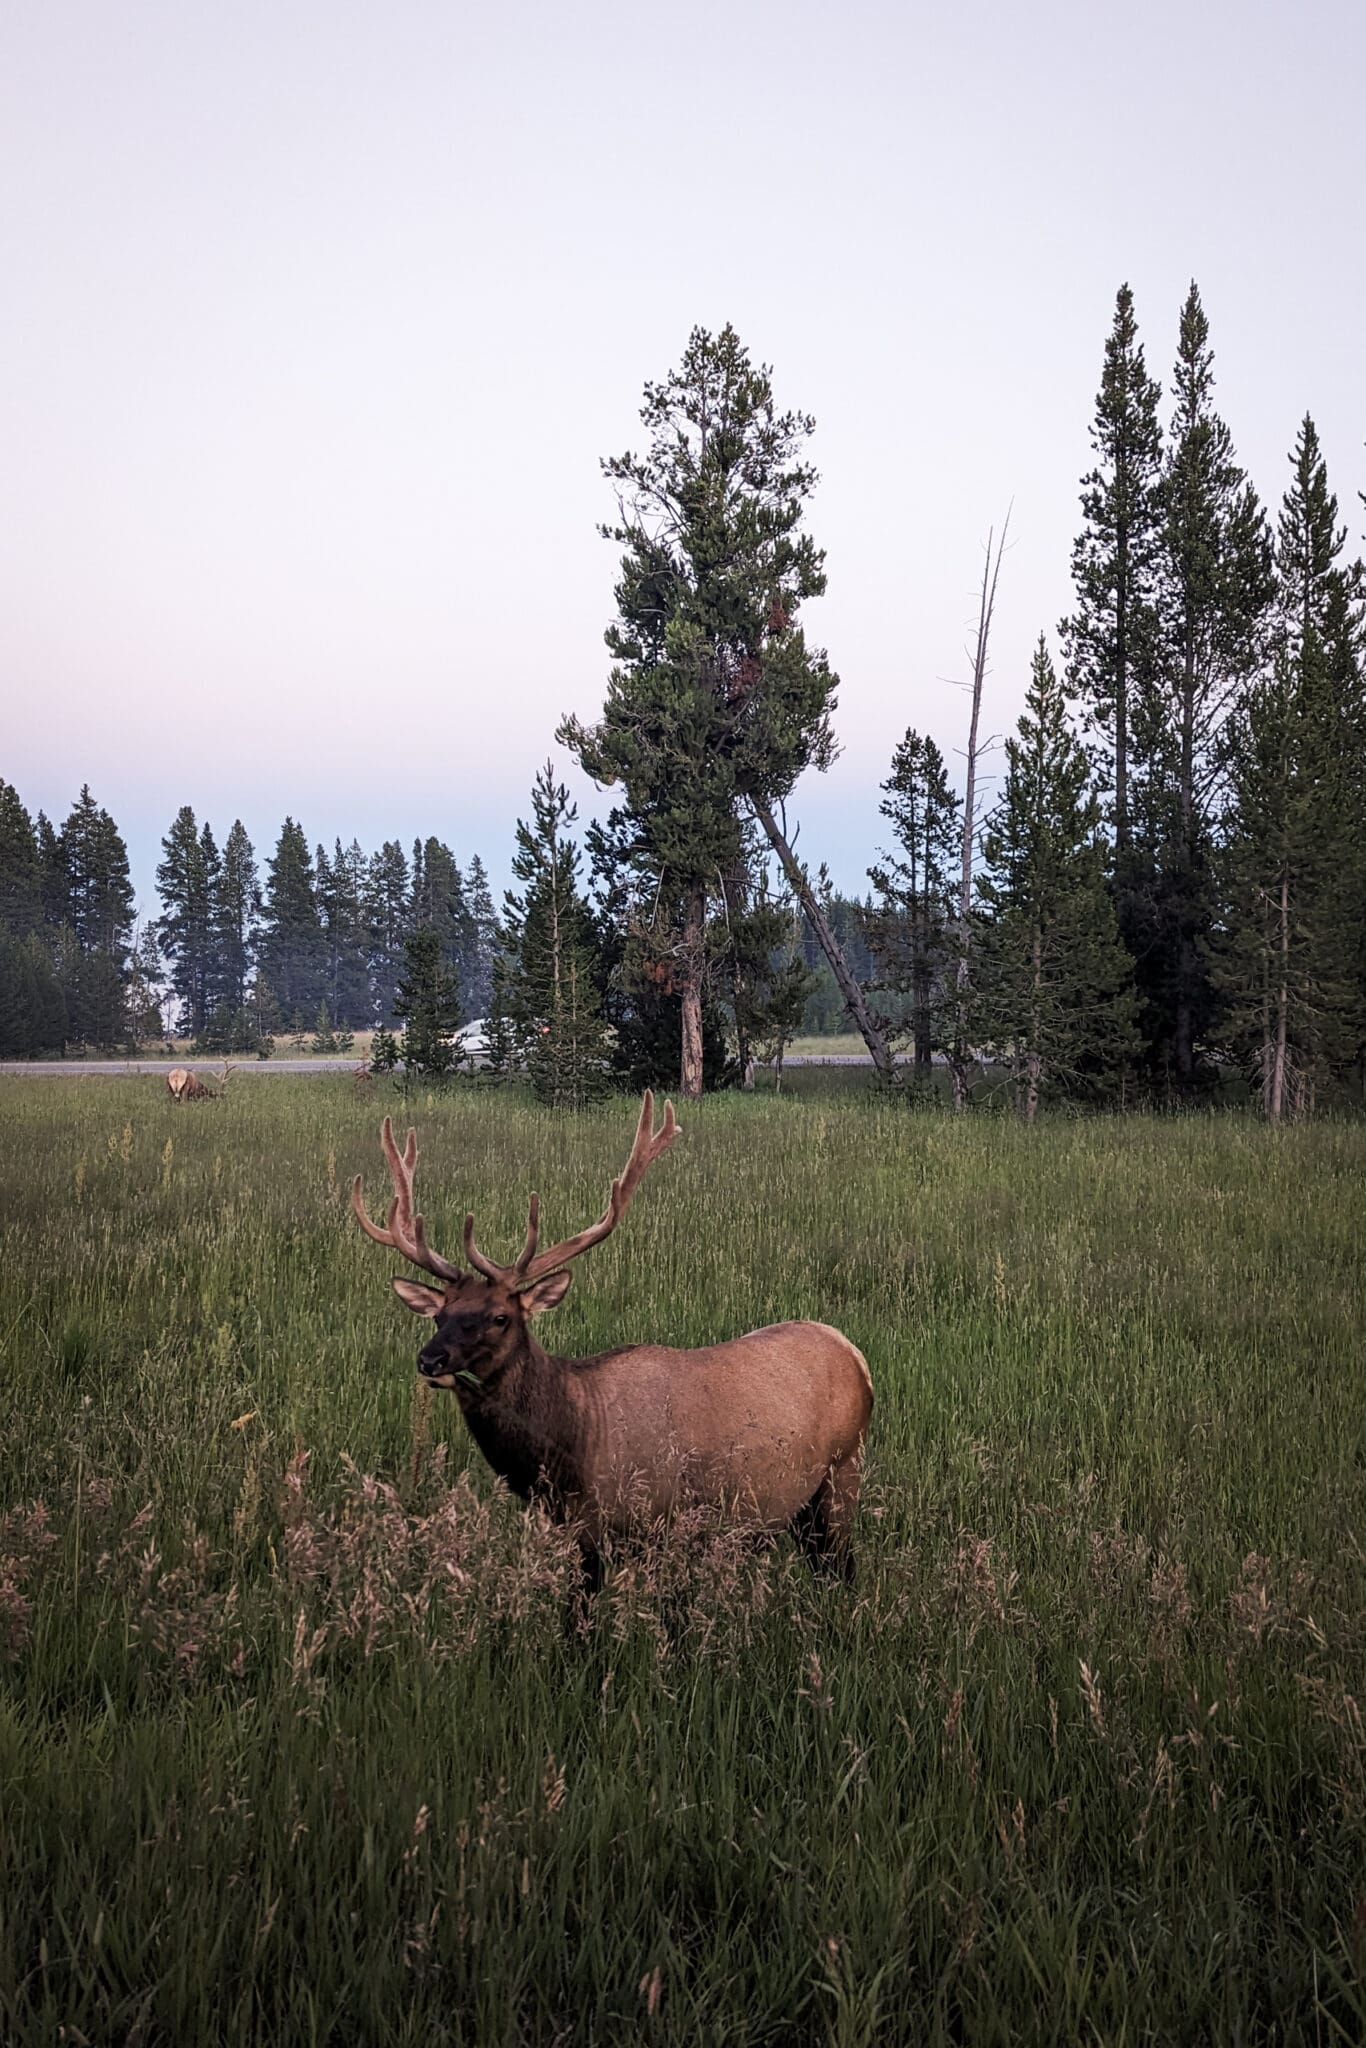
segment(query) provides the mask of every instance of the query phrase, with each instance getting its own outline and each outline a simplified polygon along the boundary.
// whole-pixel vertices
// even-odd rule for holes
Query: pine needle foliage
[[[1085,752],[1070,728],[1063,691],[1041,634],[1016,735],[1006,741],[1007,769],[1000,798],[984,828],[976,934],[975,1033],[1008,1068],[1015,1104],[1025,1121],[1033,1121],[1042,1103],[1059,1097],[1092,1095],[1115,1082],[1136,1048],[1131,970],[1106,884],[1100,805]]]
[[[531,795],[532,819],[518,822],[512,874],[523,886],[506,894],[497,979],[494,1057],[503,1064],[505,1021],[519,1064],[523,1065],[539,1099],[560,1108],[582,1108],[609,1090],[611,1048],[602,1012],[599,957],[591,912],[579,885],[581,855],[570,834],[578,812],[549,760],[537,773]]]

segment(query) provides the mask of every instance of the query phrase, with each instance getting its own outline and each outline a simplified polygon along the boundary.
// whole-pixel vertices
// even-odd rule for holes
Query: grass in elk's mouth
[[[553,1350],[589,1353],[641,1338],[698,1345],[793,1315],[835,1322],[867,1354],[877,1390],[854,1590],[813,1582],[795,1551],[698,1514],[616,1549],[592,1612],[567,1628],[578,1563],[570,1537],[490,1484],[458,1409],[414,1382],[410,1325],[346,1206],[351,1174],[375,1175],[378,1115],[347,1080],[267,1078],[205,1113],[172,1107],[159,1080],[0,1080],[0,2038],[5,2042],[751,2043],[1359,2040],[1366,2036],[1366,1595],[1362,1279],[1366,1130],[1338,1123],[1272,1133],[1235,1116],[1016,1124],[888,1105],[856,1074],[801,1073],[772,1095],[706,1101],[545,1330]],[[481,1091],[415,1100],[431,1241],[456,1245],[467,1206],[490,1248],[520,1243],[533,1184],[552,1230],[597,1214],[635,1111],[622,1100],[572,1120]]]

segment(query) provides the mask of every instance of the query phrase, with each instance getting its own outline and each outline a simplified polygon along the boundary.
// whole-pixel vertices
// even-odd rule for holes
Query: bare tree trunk
[[[682,991],[682,1034],[680,1080],[680,1095],[685,1099],[698,1099],[703,1093],[702,987],[705,929],[705,886],[697,881],[689,889],[683,944],[685,970]]]
[[[1259,1068],[1261,1100],[1263,1113],[1269,1122],[1271,1114],[1271,1094],[1274,1063],[1274,1036],[1272,991],[1271,942],[1269,933],[1264,929],[1259,959],[1261,978],[1261,1047]],[[1266,902],[1265,892],[1258,892]]]
[[[1286,1084],[1288,1020],[1289,889],[1287,876],[1283,874],[1280,881],[1278,933],[1278,963],[1275,1028],[1275,1044],[1269,1104],[1269,1120],[1276,1125],[1282,1120],[1286,1104]]]
[[[879,1076],[888,1082],[895,1078],[896,1066],[884,1036],[875,1023],[860,988],[850,970],[809,879],[766,802],[751,795],[751,805],[780,861],[783,871],[798,898],[827,959],[851,1017],[868,1047]]]
[[[1032,988],[1033,998],[1029,1020],[1030,1044],[1026,1059],[1026,1087],[1023,1108],[1024,1119],[1029,1125],[1035,1121],[1039,1102],[1041,1071],[1041,1056],[1039,1051],[1040,1023],[1040,1002],[1042,935],[1036,926],[1033,945],[1032,960],[1033,973]]]
[[[741,1089],[746,1092],[754,1091],[755,1062],[745,1017],[741,984],[742,980],[738,957],[732,952],[733,1007],[735,1015],[737,1055]]]
[[[967,1108],[971,1061],[968,1046],[968,993],[970,986],[969,942],[976,813],[976,772],[979,749],[980,710],[987,665],[990,634],[999,572],[1013,505],[1007,512],[993,560],[994,529],[989,530],[981,583],[978,630],[974,658],[966,773],[958,912],[957,1012],[950,1062],[954,1108],[961,1112]]]
[[[1174,1055],[1179,1087],[1188,1092],[1193,1084],[1195,1068],[1193,999],[1197,960],[1189,922],[1195,860],[1196,819],[1194,777],[1195,736],[1196,654],[1193,634],[1188,627],[1185,641],[1180,722],[1180,798],[1185,894],[1185,901],[1180,907],[1182,925],[1178,939],[1177,988],[1174,1016]]]

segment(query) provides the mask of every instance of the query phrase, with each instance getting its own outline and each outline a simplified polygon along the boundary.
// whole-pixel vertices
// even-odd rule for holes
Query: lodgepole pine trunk
[[[702,983],[705,928],[705,888],[697,881],[689,889],[684,937],[685,976],[682,989],[682,1036],[679,1095],[686,1100],[699,1099],[703,1092]]]
[[[1278,967],[1276,1001],[1275,1044],[1269,1107],[1269,1119],[1274,1125],[1282,1122],[1286,1111],[1286,1093],[1288,1030],[1289,889],[1287,876],[1283,874],[1280,881],[1278,935]]]
[[[879,1077],[888,1081],[895,1079],[896,1065],[884,1036],[876,1025],[859,986],[849,968],[834,933],[805,872],[766,802],[752,795],[750,803],[779,859],[785,876],[796,893],[834,975],[847,1009],[870,1052]]]

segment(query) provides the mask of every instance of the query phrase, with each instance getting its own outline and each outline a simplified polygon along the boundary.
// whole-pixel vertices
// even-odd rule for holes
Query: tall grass
[[[811,1580],[785,1541],[767,1550],[696,1520],[621,1552],[587,1627],[566,1630],[567,1545],[490,1485],[452,1404],[416,1387],[417,1333],[345,1208],[353,1171],[379,1188],[378,1114],[347,1080],[254,1077],[222,1102],[175,1110],[158,1080],[0,1081],[0,2038],[11,2043],[1359,2041],[1366,2032],[1366,1559],[1362,1558],[1364,1129],[1334,1124],[1273,1134],[1243,1120],[967,1121],[879,1102],[849,1076],[798,1076],[792,1095],[706,1102],[544,1332],[568,1353],[644,1337],[698,1344],[789,1315],[833,1320],[865,1350],[877,1390],[855,1591]],[[517,1244],[533,1184],[551,1231],[594,1214],[630,1137],[630,1104],[562,1120],[508,1097],[456,1094],[413,1104],[431,1238],[454,1250],[467,1204],[489,1249]]]

